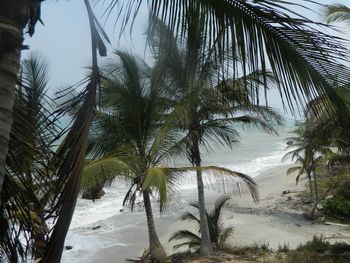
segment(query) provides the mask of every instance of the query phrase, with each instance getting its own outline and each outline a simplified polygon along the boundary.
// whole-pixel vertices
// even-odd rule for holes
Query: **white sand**
[[[269,243],[270,247],[277,248],[279,244],[287,244],[292,247],[311,239],[313,235],[321,235],[332,240],[350,240],[350,228],[313,223],[304,219],[302,212],[294,207],[296,193],[282,195],[282,191],[287,190],[297,192],[303,189],[305,181],[301,180],[299,185],[295,185],[295,176],[286,176],[286,171],[289,166],[285,165],[272,168],[255,178],[260,188],[260,204],[254,204],[248,194],[238,197],[233,197],[229,207],[224,209],[224,218],[225,224],[235,226],[234,237],[231,241],[233,245],[248,245],[254,243]],[[133,213],[127,211],[103,221],[88,228],[79,228],[71,231],[65,245],[73,245],[73,250],[65,251],[62,262],[66,263],[93,262],[124,262],[124,258],[136,258],[148,244],[146,220],[144,212],[140,207],[140,210]],[[168,253],[172,253],[172,244],[167,242],[169,236],[177,230],[187,228],[194,231],[193,226],[178,220],[179,216],[188,208],[188,202],[196,200],[196,190],[184,190],[181,191],[184,207],[174,215],[162,217],[155,211],[155,221],[158,234]],[[206,195],[207,208],[211,209],[216,199],[221,194],[207,190]],[[90,230],[96,225],[102,226],[96,230]]]

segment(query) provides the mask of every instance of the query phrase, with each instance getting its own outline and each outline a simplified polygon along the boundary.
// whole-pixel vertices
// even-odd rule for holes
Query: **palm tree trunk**
[[[153,216],[152,208],[150,198],[150,194],[148,190],[144,190],[146,191],[143,191],[143,196],[146,215],[149,235],[149,240],[150,250],[152,261],[157,263],[161,263],[166,261],[167,257],[166,253],[161,243],[160,242],[156,232]]]
[[[316,174],[317,173],[313,172],[314,185],[315,195],[315,203],[311,213],[311,218],[314,219],[314,214],[318,204],[318,194],[317,179]]]
[[[0,205],[1,203],[1,197],[3,182],[4,182],[6,157],[8,152],[9,139],[13,120],[12,113],[15,95],[15,88],[17,81],[17,76],[20,65],[20,52],[23,39],[22,28],[19,26],[15,26],[14,23],[10,23],[0,16]]]
[[[211,242],[206,211],[205,204],[204,187],[202,175],[202,172],[198,169],[196,172],[197,180],[198,198],[199,206],[200,220],[201,242],[200,253],[202,256],[206,256],[214,254],[213,253],[213,248]],[[195,140],[193,143],[194,150],[193,153],[193,160],[196,167],[199,168],[201,167],[201,159],[198,140]]]
[[[309,186],[311,198],[311,203],[313,199],[313,188],[311,174],[308,172],[307,176],[309,181]]]

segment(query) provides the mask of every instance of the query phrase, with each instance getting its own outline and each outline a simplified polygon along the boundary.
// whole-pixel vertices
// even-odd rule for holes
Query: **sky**
[[[83,1],[71,0],[47,0],[42,3],[42,19],[45,25],[37,24],[36,31],[32,38],[26,37],[25,44],[30,46],[30,50],[39,52],[48,58],[50,65],[50,93],[52,94],[59,88],[70,85],[79,81],[87,74],[87,68],[91,63],[91,54],[90,35],[87,16]],[[147,28],[147,20],[148,14],[146,5],[142,5],[131,35],[128,30],[122,37],[119,37],[119,24],[115,25],[113,17],[117,13],[113,13],[107,20],[103,13],[104,8],[102,5],[94,6],[94,11],[104,27],[112,43],[109,47],[109,54],[117,48],[133,52],[144,57],[145,45],[145,32]],[[269,96],[269,105],[282,109],[280,98],[278,94],[275,92]],[[321,13],[322,10],[313,10],[317,12],[312,12],[305,13],[311,20],[321,21],[321,17],[317,13]],[[350,6],[350,0],[318,0],[325,4],[339,3]],[[337,34],[350,40],[350,27],[349,30]],[[22,56],[25,57],[29,54],[29,51],[24,51]],[[296,7],[293,9],[299,13],[302,10]],[[344,24],[337,25],[342,29],[346,28]],[[151,59],[145,57],[146,61]],[[291,113],[286,113],[289,117]]]

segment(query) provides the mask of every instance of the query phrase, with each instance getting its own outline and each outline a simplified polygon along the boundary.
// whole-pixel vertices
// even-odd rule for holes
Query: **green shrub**
[[[300,246],[295,250],[300,251],[306,251],[319,253],[323,253],[328,250],[329,250],[330,246],[329,242],[325,241],[323,237],[321,236],[313,236],[313,239],[305,244]]]
[[[282,252],[285,253],[290,251],[290,248],[288,244],[286,243],[284,243],[282,247],[282,245],[279,245],[277,250],[278,252]]]
[[[292,251],[287,254],[287,262],[290,263],[320,263],[324,262],[321,257],[317,252],[311,251]]]
[[[350,200],[340,195],[335,195],[331,198],[327,199],[324,205],[324,210],[325,214],[336,217],[340,217],[348,219],[350,219]]]
[[[331,244],[330,252],[335,255],[343,254],[345,252],[350,252],[350,245],[344,242],[337,242],[332,245]]]

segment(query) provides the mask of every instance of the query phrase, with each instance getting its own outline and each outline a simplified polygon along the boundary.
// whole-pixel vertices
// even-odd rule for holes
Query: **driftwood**
[[[346,227],[350,227],[350,225],[348,224],[344,224],[332,222],[326,221],[325,224],[328,225],[332,225]]]

